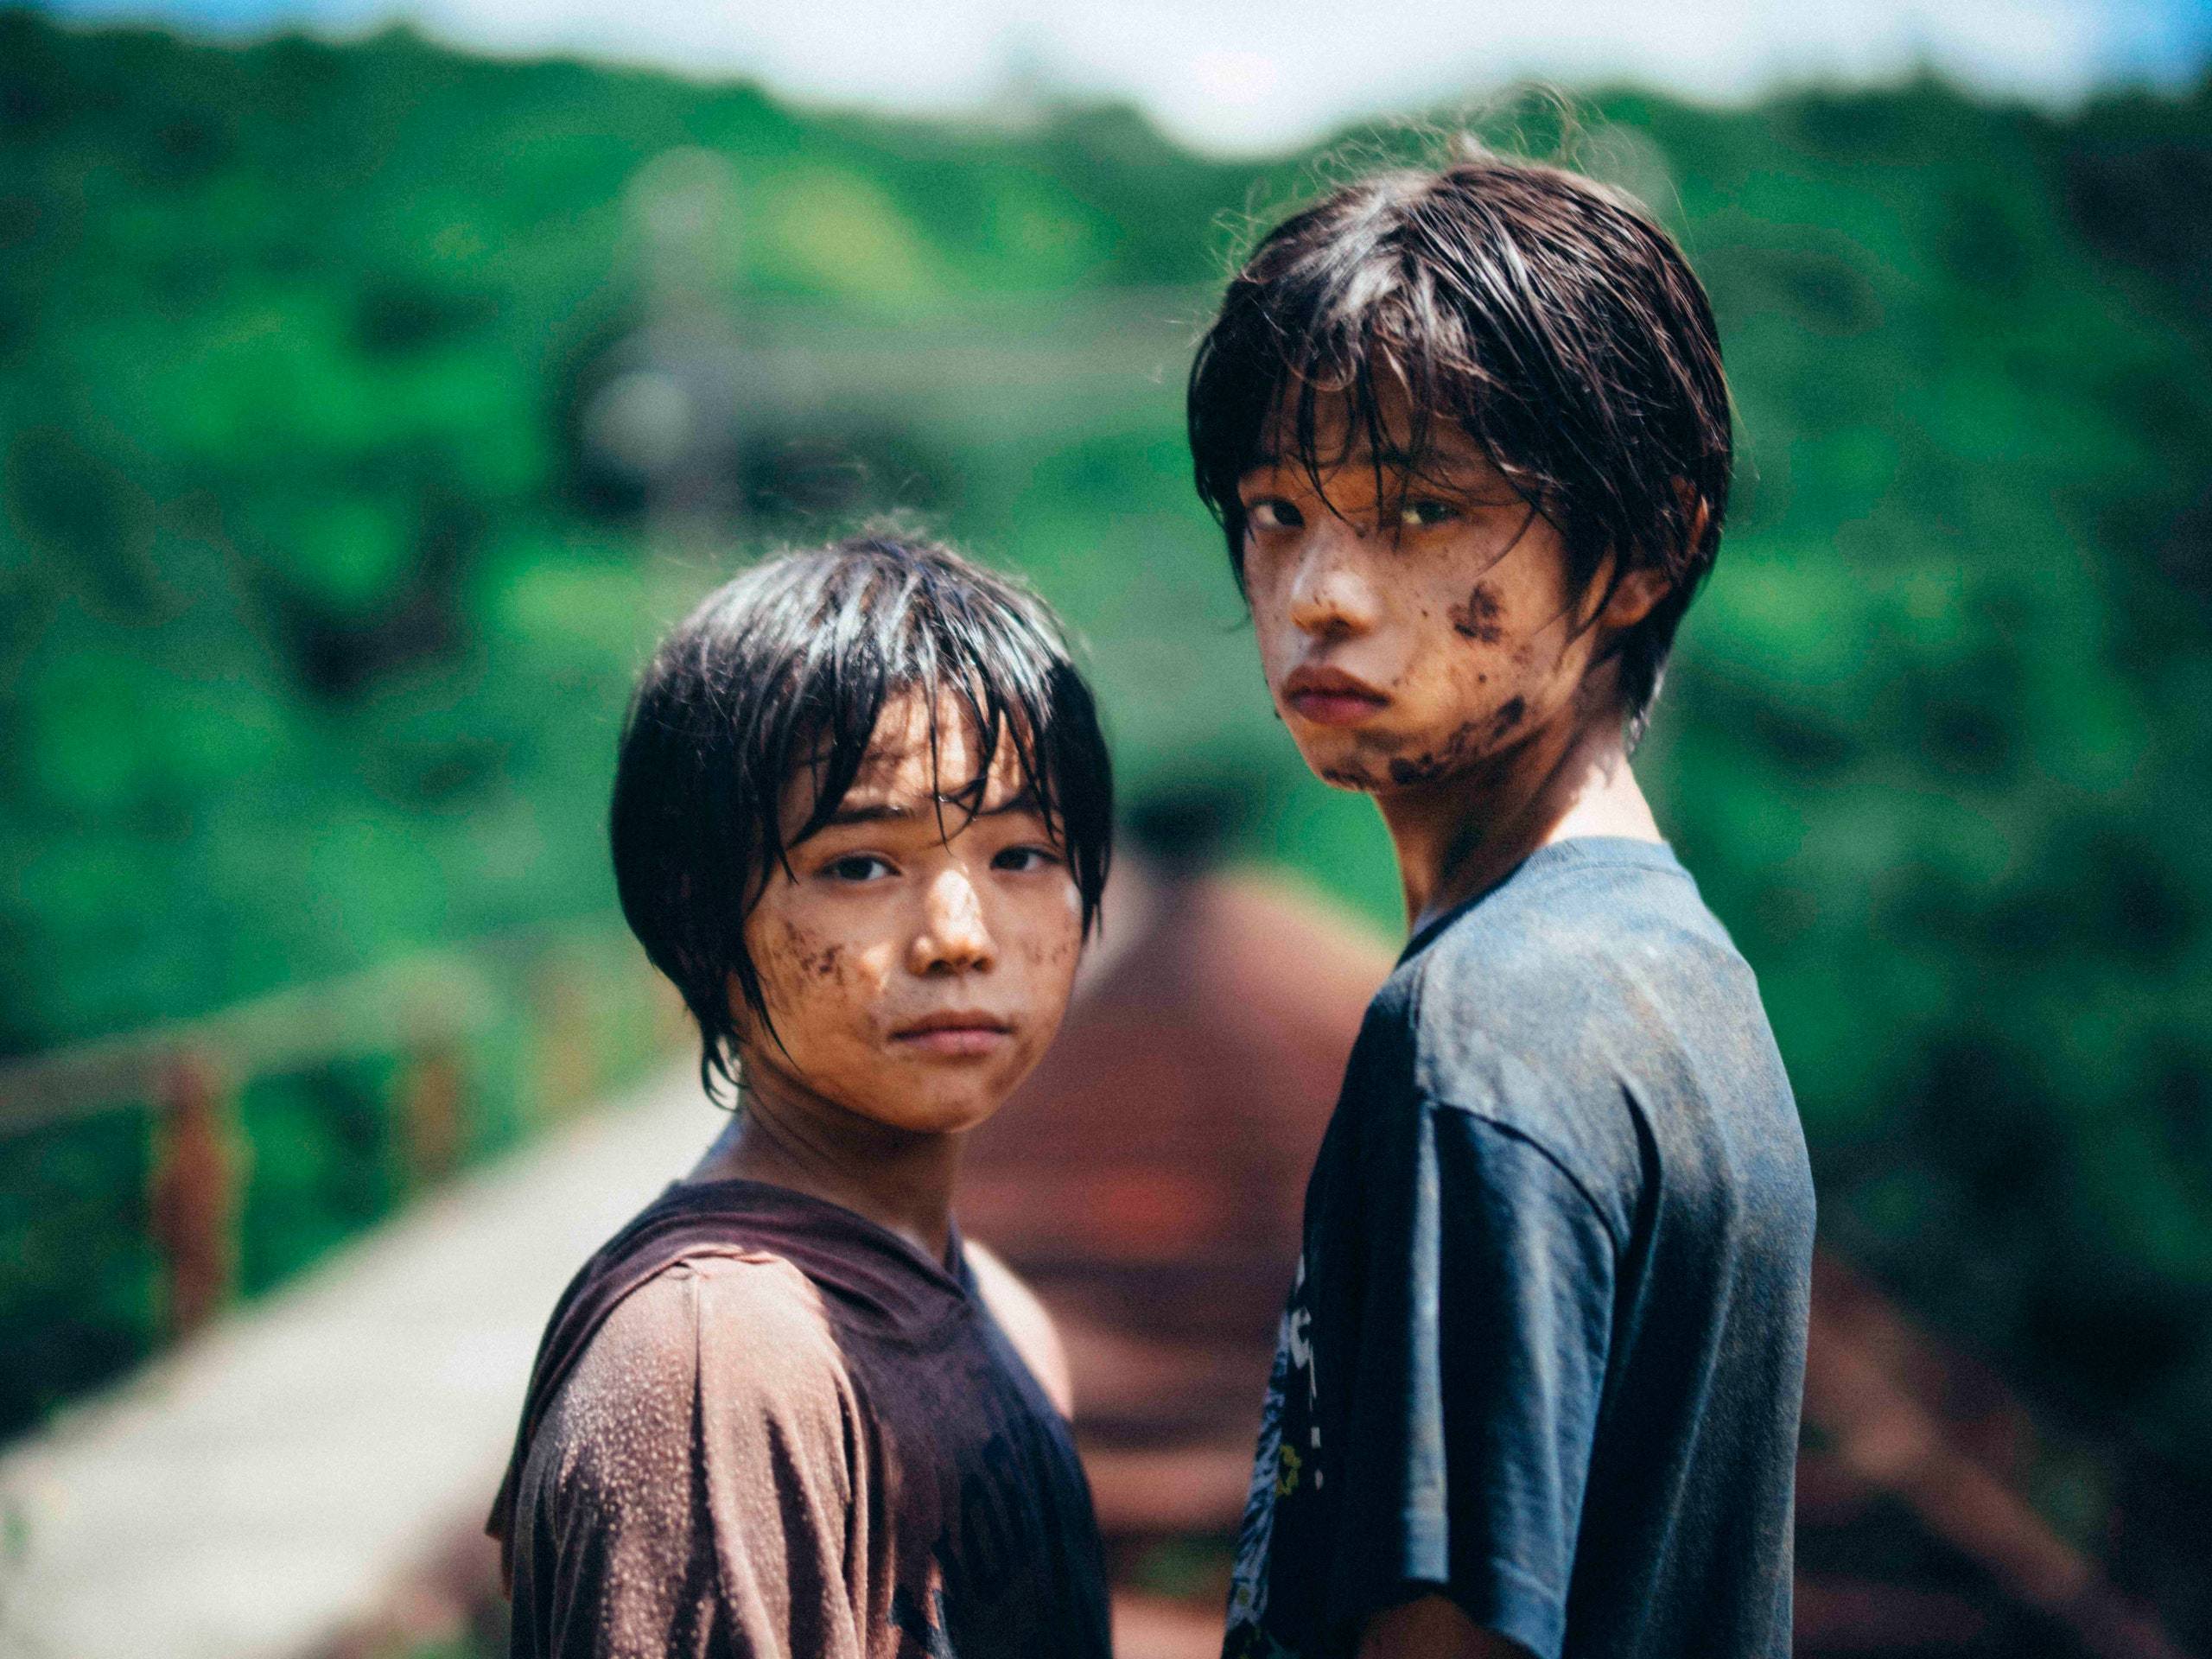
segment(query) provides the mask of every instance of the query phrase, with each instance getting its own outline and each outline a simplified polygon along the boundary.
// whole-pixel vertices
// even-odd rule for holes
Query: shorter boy
[[[702,1159],[584,1266],[554,1311],[534,1369],[514,1453],[490,1521],[511,1578],[516,1656],[807,1655],[811,1659],[892,1659],[893,1655],[1106,1656],[1109,1647],[1100,1540],[1066,1422],[1067,1373],[1048,1317],[1007,1269],[960,1236],[950,1211],[960,1146],[1038,1061],[1058,1027],[1108,871],[1109,768],[1090,696],[1039,601],[943,548],[879,534],[761,564],[718,591],[664,642],[642,679],[622,736],[610,828],[620,900],[651,960],[677,985],[702,1031],[706,1087],[735,1086],[737,1114]]]

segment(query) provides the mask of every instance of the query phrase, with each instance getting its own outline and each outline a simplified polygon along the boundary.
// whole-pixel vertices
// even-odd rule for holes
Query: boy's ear
[[[1675,579],[1660,565],[1643,565],[1624,575],[1598,620],[1603,626],[1614,631],[1632,627],[1640,621],[1670,592]],[[1703,540],[1712,517],[1708,503],[1694,493],[1688,480],[1677,479],[1674,486],[1686,517],[1685,549],[1694,549]]]
[[[1674,584],[1666,571],[1656,565],[1645,565],[1629,571],[1621,577],[1598,618],[1599,625],[1611,632],[1629,629],[1644,619],[1665,597]]]
[[[1678,478],[1674,480],[1674,487],[1686,522],[1685,552],[1696,549],[1704,539],[1712,518],[1710,502],[1695,492],[1688,479]]]

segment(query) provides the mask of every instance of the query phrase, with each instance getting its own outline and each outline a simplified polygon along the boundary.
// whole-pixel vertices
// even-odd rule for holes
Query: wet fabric
[[[789,1655],[817,1659],[1108,1655],[1108,1611],[1101,1548],[1086,1484],[1066,1426],[986,1306],[956,1234],[945,1265],[842,1207],[762,1183],[731,1180],[672,1187],[585,1265],[556,1305],[534,1367],[514,1453],[486,1529],[500,1539],[513,1597],[513,1654],[563,1659]]]
[[[1285,1313],[1234,1577],[1225,1652],[1233,1659],[1352,1655],[1363,1622],[1382,1608],[1433,1592],[1543,1659],[1773,1659],[1789,1651],[1793,1491],[1814,1219],[1814,1196],[1793,1099],[1750,970],[1668,849],[1632,840],[1590,837],[1540,849],[1496,888],[1417,934],[1369,1011],[1307,1192],[1302,1258]]]

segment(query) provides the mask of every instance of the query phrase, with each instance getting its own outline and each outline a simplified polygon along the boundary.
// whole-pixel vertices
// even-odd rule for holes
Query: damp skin
[[[957,707],[940,707],[934,753],[925,706],[911,696],[887,707],[868,760],[831,824],[790,849],[789,868],[772,870],[747,920],[746,939],[760,978],[773,1035],[736,999],[747,1066],[754,1079],[787,1084],[833,1110],[889,1128],[930,1135],[959,1133],[987,1119],[1045,1052],[1063,1016],[1082,947],[1080,898],[1072,875],[1044,819],[1024,795],[1010,746],[1002,744],[984,787],[976,789],[977,744]],[[810,779],[798,779],[786,801],[785,821],[796,829],[811,809]]]
[[[1278,713],[1315,772],[1334,786],[1382,796],[1452,785],[1474,773],[1510,769],[1585,718],[1587,701],[1579,694],[1592,664],[1599,632],[1569,588],[1566,552],[1558,531],[1461,432],[1435,425],[1418,464],[1387,451],[1381,461],[1321,411],[1319,452],[1340,458],[1315,474],[1294,461],[1261,464],[1240,482],[1246,523],[1243,567],[1263,668]],[[1347,674],[1376,694],[1370,713],[1357,720],[1302,718],[1294,675],[1301,670]]]

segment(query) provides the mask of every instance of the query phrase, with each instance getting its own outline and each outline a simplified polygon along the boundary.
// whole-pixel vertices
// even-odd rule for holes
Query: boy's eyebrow
[[[1336,466],[1372,467],[1376,467],[1421,475],[1465,475],[1494,469],[1485,458],[1476,455],[1457,456],[1434,449],[1421,456],[1399,446],[1387,446],[1378,451],[1363,442],[1349,447],[1330,464]],[[1268,448],[1255,453],[1240,476],[1279,470],[1289,464],[1280,452]],[[1305,464],[1301,457],[1294,463],[1302,469]]]
[[[1038,814],[1041,812],[1041,805],[1036,789],[1033,785],[1025,787],[996,806],[975,813],[976,817],[985,817],[1019,814]]]
[[[824,827],[911,818],[916,815],[912,808],[893,802],[855,802],[848,797],[825,821]]]
[[[826,820],[823,827],[912,819],[920,815],[916,807],[890,800],[854,800],[849,796]],[[1036,790],[1029,786],[995,806],[964,816],[977,817],[989,817],[1020,813],[1038,813],[1041,807]],[[943,804],[960,805],[958,797],[943,798]]]

